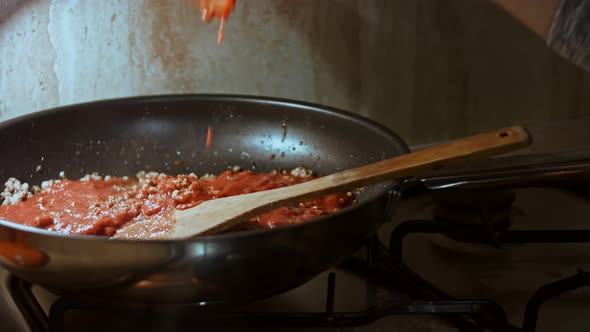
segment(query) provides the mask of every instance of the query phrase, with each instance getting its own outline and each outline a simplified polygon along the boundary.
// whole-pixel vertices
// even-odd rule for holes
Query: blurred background
[[[188,0],[103,0],[99,1],[65,0],[0,0],[0,121],[51,107],[99,99],[152,94],[181,93],[224,93],[260,95],[295,99],[324,104],[361,114],[378,121],[394,130],[412,146],[417,147],[501,126],[523,124],[537,130],[535,138],[544,149],[557,150],[590,144],[590,93],[590,77],[546,48],[542,42],[501,11],[485,0],[240,0],[227,26],[224,43],[217,46],[217,24],[205,25]]]

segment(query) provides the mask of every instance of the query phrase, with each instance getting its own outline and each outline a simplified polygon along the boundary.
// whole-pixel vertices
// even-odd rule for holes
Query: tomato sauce
[[[308,181],[316,178],[307,174],[299,176],[284,172],[260,173],[232,170],[223,173],[216,177],[210,176],[199,178],[192,174],[175,176],[152,173],[133,179],[115,177],[102,179],[72,180],[65,179],[58,181],[27,199],[16,204],[0,206],[0,218],[17,223],[66,234],[99,235],[120,238],[142,239],[162,238],[173,229],[173,209],[181,210],[196,206],[204,201],[224,197],[278,188]],[[316,217],[336,212],[353,203],[353,195],[349,193],[338,193],[310,200],[291,206],[282,207],[256,217],[230,231],[257,228],[272,228],[307,221]]]

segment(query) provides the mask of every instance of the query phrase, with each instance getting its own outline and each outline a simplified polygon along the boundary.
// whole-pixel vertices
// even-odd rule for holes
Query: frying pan
[[[76,179],[93,172],[115,176],[132,175],[141,170],[155,170],[172,174],[194,172],[198,174],[219,173],[234,166],[265,172],[278,168],[288,169],[303,166],[323,175],[408,153],[407,145],[393,132],[367,119],[328,107],[278,99],[223,95],[173,95],[129,98],[74,105],[31,114],[0,124],[0,153],[3,157],[0,169],[0,182],[13,177],[38,185],[44,180],[57,177],[62,170],[68,178]],[[183,302],[222,303],[258,299],[289,290],[304,283],[355,251],[391,216],[399,196],[400,182],[391,181],[367,187],[357,193],[358,204],[341,212],[304,223],[267,230],[252,230],[179,241],[147,241],[111,240],[102,237],[63,235],[21,226],[0,220],[0,264],[15,275],[63,295],[93,297],[108,296],[109,300],[152,302]],[[205,148],[208,126],[214,128],[210,151]]]

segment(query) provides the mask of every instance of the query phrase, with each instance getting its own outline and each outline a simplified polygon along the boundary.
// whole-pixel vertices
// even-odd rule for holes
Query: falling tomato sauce
[[[202,20],[207,23],[211,22],[214,19],[220,19],[220,26],[218,32],[218,44],[222,43],[224,35],[224,26],[235,6],[236,0],[195,0],[195,5],[199,4],[200,8],[201,16]]]
[[[199,178],[193,175],[179,175],[175,176],[153,173],[138,179],[114,178],[95,180],[62,180],[23,201],[13,205],[0,205],[0,218],[17,223],[66,234],[100,235],[118,238],[143,239],[163,238],[174,228],[173,209],[181,210],[196,206],[204,201],[219,198],[279,188],[312,180],[314,176],[295,176],[284,172],[258,173],[247,171],[227,171],[216,177]],[[338,193],[306,201],[298,204],[279,208],[251,219],[247,222],[230,230],[233,231],[256,228],[270,228],[307,221],[316,217],[336,212],[352,204],[353,200],[352,194]]]
[[[212,127],[210,125],[208,128],[206,139],[206,151],[208,152],[210,149],[212,141],[212,135],[213,135],[212,131]]]

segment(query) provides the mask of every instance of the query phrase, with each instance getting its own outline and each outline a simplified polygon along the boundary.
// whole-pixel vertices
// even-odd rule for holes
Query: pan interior
[[[62,170],[69,179],[77,179],[89,173],[96,172],[101,175],[132,176],[142,170],[176,174],[193,172],[199,176],[208,173],[217,174],[235,166],[260,172],[268,172],[277,168],[289,170],[299,166],[313,170],[320,176],[393,157],[407,151],[405,144],[389,131],[365,119],[324,107],[274,99],[234,96],[183,95],[131,98],[74,105],[21,117],[0,125],[0,153],[4,156],[0,170],[0,180],[3,184],[10,176],[37,186],[44,180],[57,178]],[[357,196],[360,203],[382,194],[391,182],[364,188]],[[210,150],[206,146],[208,127],[213,130]]]

